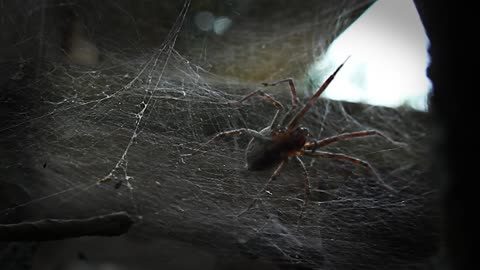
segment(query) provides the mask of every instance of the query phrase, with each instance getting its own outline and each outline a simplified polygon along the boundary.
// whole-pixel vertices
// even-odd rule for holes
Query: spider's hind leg
[[[305,146],[307,150],[312,150],[313,152],[318,148],[320,148],[339,141],[355,138],[373,136],[378,136],[383,138],[395,145],[402,146],[404,148],[405,144],[398,142],[395,141],[378,131],[374,130],[364,130],[366,131],[361,131],[348,133],[344,133],[339,135],[337,135],[320,140],[317,140],[309,143]]]
[[[297,95],[295,86],[292,78],[288,78],[286,79],[274,82],[267,82],[261,83],[265,86],[275,86],[278,84],[288,82],[290,87],[291,93],[292,102],[292,106],[295,107],[298,105],[299,101],[299,99]]]
[[[254,138],[261,140],[270,140],[270,138],[265,136],[259,132],[251,129],[245,128],[239,128],[241,129],[236,129],[228,131],[221,132],[217,134],[212,138],[206,142],[196,149],[195,149],[193,153],[189,154],[185,154],[181,156],[191,156],[198,153],[204,148],[211,143],[218,140],[223,138],[230,137],[242,134],[242,133],[246,133],[253,137]]]
[[[318,158],[325,158],[341,160],[349,161],[349,162],[362,166],[366,168],[376,177],[380,184],[390,191],[397,193],[397,191],[389,185],[385,183],[383,179],[381,177],[371,165],[367,162],[358,158],[352,157],[344,154],[319,151],[306,150],[304,153],[307,156]]]
[[[304,201],[297,223],[299,223],[302,218],[305,211],[307,205],[309,201],[310,191],[310,183],[308,173],[305,165],[301,159],[297,156],[296,155],[296,160],[302,168],[304,173],[304,186],[305,196]]]
[[[260,96],[264,98],[276,108],[279,110],[283,110],[284,108],[284,107],[280,102],[276,100],[272,97],[261,90],[260,89],[252,92],[243,97],[241,100],[237,101],[239,104],[249,99],[254,96]]]
[[[264,185],[262,189],[260,190],[252,201],[247,208],[246,208],[238,214],[237,213],[237,217],[239,217],[241,216],[251,209],[259,199],[262,194],[267,188],[272,180],[276,179],[276,177],[278,177],[288,161],[284,160],[283,159],[272,175]]]

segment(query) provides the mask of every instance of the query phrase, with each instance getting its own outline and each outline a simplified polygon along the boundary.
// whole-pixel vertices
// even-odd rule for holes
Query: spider
[[[367,130],[349,133],[345,133],[319,140],[312,138],[311,134],[307,128],[300,125],[305,115],[319,97],[326,89],[349,58],[347,58],[327,79],[316,92],[301,109],[288,121],[288,116],[291,116],[298,106],[299,101],[293,80],[290,78],[270,83],[263,83],[264,86],[274,86],[281,83],[288,83],[290,87],[292,106],[282,119],[278,120],[279,112],[284,109],[283,105],[272,97],[261,90],[257,90],[243,97],[238,103],[241,103],[254,96],[260,96],[264,98],[276,107],[277,111],[270,125],[259,131],[246,128],[242,128],[221,132],[217,134],[195,151],[199,151],[202,147],[207,145],[222,138],[234,136],[242,134],[247,134],[252,137],[246,149],[245,154],[247,169],[253,171],[265,170],[276,166],[273,173],[248,207],[236,216],[240,216],[247,212],[256,202],[274,179],[279,176],[282,171],[289,160],[294,159],[301,167],[304,173],[304,184],[305,198],[299,218],[300,219],[309,200],[310,188],[310,183],[306,167],[300,156],[307,156],[315,158],[324,158],[342,160],[348,161],[366,168],[387,188],[392,191],[394,190],[384,182],[368,162],[360,159],[343,154],[320,151],[318,149],[336,142],[347,139],[377,135],[395,143],[395,142],[376,130]]]

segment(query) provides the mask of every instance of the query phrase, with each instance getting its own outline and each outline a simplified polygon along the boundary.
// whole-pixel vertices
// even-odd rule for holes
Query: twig
[[[133,223],[133,220],[129,214],[125,212],[118,212],[110,214],[97,216],[85,219],[47,219],[31,222],[24,222],[16,224],[4,224],[0,225],[0,241],[46,241],[85,236],[116,236],[127,232]]]

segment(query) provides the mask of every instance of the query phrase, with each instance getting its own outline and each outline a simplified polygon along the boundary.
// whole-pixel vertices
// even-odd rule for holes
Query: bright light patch
[[[351,57],[323,95],[328,98],[356,102],[362,102],[381,106],[396,107],[402,105],[407,105],[419,110],[427,110],[427,95],[431,88],[431,83],[425,74],[429,59],[427,51],[428,47],[428,40],[414,4],[411,0],[379,0],[371,7],[353,24],[332,43],[323,59],[313,66],[310,75],[315,82],[322,83],[350,54]]]
[[[205,31],[209,31],[212,29],[214,20],[215,19],[213,14],[211,12],[205,11],[201,11],[203,12],[199,12],[196,14],[194,19],[195,23],[200,30]]]
[[[225,33],[231,25],[232,24],[232,20],[230,18],[226,17],[218,17],[220,18],[216,18],[213,24],[213,30],[216,34],[221,35]]]

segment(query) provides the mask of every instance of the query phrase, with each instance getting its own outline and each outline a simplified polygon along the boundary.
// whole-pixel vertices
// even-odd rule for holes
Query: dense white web
[[[361,158],[371,163],[386,182],[396,189],[397,193],[386,190],[368,170],[347,162],[324,159],[303,158],[311,181],[311,196],[302,220],[297,220],[304,201],[303,171],[295,162],[289,162],[280,176],[271,183],[256,205],[241,217],[236,216],[249,205],[273,171],[252,172],[245,169],[244,152],[250,137],[241,136],[212,143],[200,155],[186,156],[218,132],[244,127],[259,130],[269,124],[275,113],[275,108],[261,99],[251,99],[240,107],[231,104],[254,89],[260,89],[260,84],[233,82],[209,72],[176,49],[176,41],[184,26],[190,3],[186,2],[164,43],[155,50],[132,56],[113,51],[104,54],[102,62],[94,68],[76,66],[54,59],[48,61],[47,68],[38,79],[21,89],[15,89],[16,95],[28,97],[25,104],[35,103],[32,107],[17,109],[17,120],[7,123],[0,131],[6,140],[14,138],[24,155],[15,158],[12,163],[4,162],[8,182],[23,187],[29,198],[0,210],[0,217],[4,219],[24,214],[26,219],[85,217],[124,210],[134,215],[137,223],[129,234],[150,238],[166,237],[214,248],[221,254],[242,253],[288,263],[302,264],[322,269],[377,269],[421,265],[432,252],[435,235],[436,210],[432,209],[436,192],[427,178],[428,129],[426,116],[421,113],[321,100],[308,112],[303,124],[318,138],[367,129],[376,129],[407,146],[401,147],[379,137],[356,139],[332,145],[328,150]],[[290,103],[288,85],[280,85],[265,90],[286,105]]]

